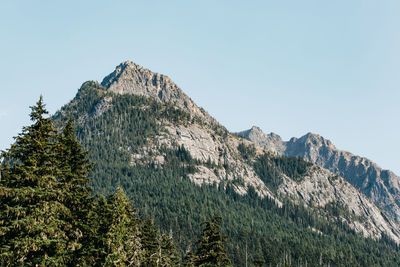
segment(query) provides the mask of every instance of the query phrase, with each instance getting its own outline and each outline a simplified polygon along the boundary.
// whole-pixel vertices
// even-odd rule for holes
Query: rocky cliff
[[[288,141],[284,141],[277,135],[273,133],[267,134],[263,133],[259,127],[253,126],[250,130],[244,131],[237,134],[252,141],[256,144],[283,155],[292,156],[299,156],[317,165],[327,169],[343,177],[354,186],[367,196],[378,206],[386,211],[398,222],[400,222],[400,178],[392,172],[388,170],[384,170],[369,159],[355,155],[349,152],[337,149],[330,141],[317,134],[309,133],[299,138],[292,138]]]
[[[204,163],[210,161],[217,164],[213,168],[203,164],[196,173],[190,176],[193,182],[199,185],[204,183],[209,184],[229,181],[233,183],[238,193],[246,194],[250,186],[254,188],[261,198],[267,196],[276,201],[278,206],[286,199],[290,199],[296,203],[317,210],[321,216],[332,217],[330,213],[325,211],[329,205],[339,206],[344,212],[334,219],[346,224],[367,237],[380,237],[383,232],[396,242],[400,242],[400,227],[374,204],[363,194],[343,178],[325,169],[315,166],[309,167],[305,175],[299,180],[282,173],[277,174],[283,179],[276,191],[270,189],[256,173],[252,164],[259,156],[269,152],[256,147],[256,152],[253,158],[246,161],[242,158],[238,149],[239,144],[249,146],[253,145],[230,134],[224,139],[208,128],[200,125],[193,125],[179,126],[168,125],[168,135],[163,135],[162,142],[170,144],[177,143],[185,147],[193,157]],[[222,169],[221,166],[230,166]]]

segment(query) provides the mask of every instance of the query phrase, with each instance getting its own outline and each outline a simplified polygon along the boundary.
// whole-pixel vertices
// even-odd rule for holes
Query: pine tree
[[[190,248],[186,253],[185,257],[184,258],[183,266],[188,267],[194,267],[195,265],[195,261],[196,257]]]
[[[155,266],[157,261],[157,254],[159,251],[158,249],[159,245],[157,237],[157,233],[154,227],[153,223],[151,219],[147,219],[143,224],[141,231],[141,240],[144,252],[144,259],[143,266]]]
[[[99,195],[94,203],[95,217],[91,225],[93,233],[92,237],[89,242],[90,242],[89,247],[90,250],[88,259],[88,265],[98,266],[102,266],[108,253],[106,248],[107,240],[106,234],[108,233],[110,225],[111,217],[111,208],[104,195]]]
[[[264,266],[266,262],[265,261],[265,260],[260,257],[259,257],[255,259],[254,264],[255,267],[260,267]]]
[[[17,136],[14,144],[7,151],[2,154],[2,178],[0,184],[0,256],[1,264],[8,265],[20,264],[25,265],[66,265],[70,259],[70,254],[78,245],[67,234],[67,229],[73,228],[69,221],[70,211],[63,203],[64,193],[61,189],[60,178],[61,174],[57,157],[57,132],[54,128],[50,119],[45,117],[46,110],[41,96],[40,99],[32,109],[30,116],[33,122],[32,126],[24,127],[22,133]]]
[[[158,246],[157,257],[156,266],[177,266],[179,263],[179,259],[178,254],[173,241],[172,237],[163,234],[159,236]]]
[[[222,219],[219,217],[214,217],[211,222],[203,222],[204,227],[201,238],[199,241],[199,246],[196,255],[195,266],[231,266],[229,258],[227,257],[223,243],[225,239],[219,231],[220,224]]]
[[[84,151],[75,136],[73,126],[73,121],[71,118],[66,124],[61,134],[58,138],[58,151],[57,156],[60,164],[59,168],[62,174],[60,178],[62,189],[65,193],[65,197],[63,200],[64,205],[71,211],[70,222],[73,226],[67,234],[73,241],[75,236],[81,244],[79,248],[75,251],[73,260],[74,264],[83,264],[91,258],[91,248],[93,236],[95,233],[92,226],[94,218],[93,198],[90,193],[92,189],[88,186],[89,182],[88,176],[93,166],[88,159],[88,152]]]
[[[142,252],[139,228],[139,220],[137,219],[135,211],[131,207],[129,201],[122,188],[119,187],[115,193],[111,195],[108,202],[100,201],[100,211],[103,213],[98,215],[101,222],[100,228],[98,234],[101,236],[100,251],[101,258],[98,264],[108,266],[140,266],[142,261]]]

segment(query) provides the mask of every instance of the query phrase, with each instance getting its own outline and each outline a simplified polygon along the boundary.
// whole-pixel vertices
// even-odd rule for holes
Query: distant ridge
[[[372,200],[376,204],[391,214],[396,221],[400,223],[400,177],[396,176],[392,171],[380,168],[377,164],[366,158],[355,155],[349,152],[340,150],[335,147],[330,140],[328,140],[317,134],[309,133],[299,138],[291,138],[288,142],[282,141],[281,137],[273,133],[265,134],[259,127],[253,126],[251,129],[237,133],[237,134],[246,138],[258,145],[262,146],[270,150],[286,156],[299,156],[317,165],[327,169],[342,176]]]

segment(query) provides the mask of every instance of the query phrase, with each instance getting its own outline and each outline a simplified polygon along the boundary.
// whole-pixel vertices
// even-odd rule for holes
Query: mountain
[[[189,240],[195,240],[197,227],[214,215],[220,215],[224,219],[223,230],[228,237],[227,248],[235,266],[243,266],[259,257],[274,265],[280,264],[290,258],[300,264],[316,265],[321,263],[339,266],[344,266],[355,259],[360,265],[397,266],[397,252],[396,242],[400,242],[400,227],[364,195],[347,181],[338,175],[298,158],[282,156],[241,137],[230,133],[204,110],[200,108],[175,84],[166,76],[152,72],[132,62],[123,62],[100,83],[93,81],[85,82],[78,91],[76,97],[53,116],[56,125],[60,127],[70,117],[75,117],[76,136],[89,152],[91,159],[95,164],[91,178],[91,183],[96,192],[105,193],[112,191],[118,186],[122,186],[142,217],[152,217],[163,231],[174,235],[179,250],[183,253],[194,246]],[[271,135],[267,142],[277,142],[279,136]],[[280,151],[277,145],[276,152]]]
[[[285,142],[277,135],[273,133],[267,134],[263,133],[259,127],[254,126],[249,130],[238,133],[238,135],[242,136],[265,148],[283,155],[290,156],[298,156],[317,165],[329,170],[343,177],[355,187],[363,193],[373,202],[391,215],[397,223],[400,222],[400,177],[396,176],[393,172],[380,168],[377,164],[366,158],[355,155],[349,152],[337,149],[330,141],[317,134],[309,133],[299,138],[291,138],[289,141]]]
[[[126,61],[117,66],[113,72],[103,79],[101,85],[109,91],[119,94],[128,94],[144,96],[166,103],[174,105],[194,116],[201,119],[206,122],[214,125],[217,121],[209,115],[204,109],[198,107],[176,84],[172,82],[170,78],[164,75],[152,72],[130,61]]]

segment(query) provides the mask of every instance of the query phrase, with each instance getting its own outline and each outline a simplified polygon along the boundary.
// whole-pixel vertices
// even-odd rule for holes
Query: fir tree
[[[50,119],[45,117],[47,112],[44,106],[42,96],[32,110],[30,117],[33,122],[32,126],[24,127],[22,133],[17,136],[15,142],[8,151],[2,154],[2,178],[0,184],[0,256],[2,264],[7,265],[19,264],[24,265],[66,265],[70,259],[70,252],[74,250],[79,246],[72,236],[68,236],[67,229],[73,228],[69,220],[70,210],[63,204],[64,194],[60,184],[61,173],[56,155],[58,145],[56,144],[57,134]]]
[[[109,230],[111,218],[111,209],[107,200],[105,196],[99,195],[94,203],[95,218],[92,222],[91,226],[92,226],[93,235],[89,242],[90,242],[89,248],[90,249],[88,261],[89,265],[97,266],[101,266],[103,264],[108,253],[106,248],[107,240],[107,234]]]
[[[144,252],[144,260],[143,265],[146,266],[155,266],[157,261],[157,254],[159,251],[159,243],[157,237],[157,233],[154,227],[153,223],[151,219],[147,219],[143,224],[141,231],[141,240]]]
[[[264,266],[266,262],[265,261],[265,260],[259,257],[255,259],[254,263],[254,267],[260,267]]]
[[[119,187],[115,193],[110,196],[108,203],[101,202],[103,213],[99,216],[103,218],[99,234],[102,234],[102,253],[103,257],[101,265],[110,266],[140,266],[142,261],[142,251],[139,233],[139,222],[134,211],[131,207],[129,202],[122,188]]]
[[[184,258],[183,266],[188,267],[194,267],[195,265],[195,261],[196,257],[190,248],[186,253],[185,257]]]
[[[159,266],[177,266],[179,263],[178,253],[177,253],[172,237],[164,234],[161,234],[159,238],[158,245],[158,249],[156,265]]]
[[[88,152],[84,151],[75,136],[73,126],[73,121],[71,118],[66,124],[61,134],[58,138],[59,149],[57,155],[59,162],[59,168],[62,174],[60,180],[61,190],[65,191],[65,197],[63,200],[64,205],[71,211],[70,222],[73,226],[67,234],[71,237],[77,237],[81,244],[74,254],[73,260],[74,264],[83,263],[91,258],[91,242],[95,234],[92,226],[94,218],[93,198],[91,196],[91,189],[88,185],[90,180],[86,177],[90,174],[93,165],[88,159]]]
[[[219,217],[214,217],[211,222],[203,222],[204,227],[201,238],[199,241],[199,245],[196,256],[195,262],[195,266],[231,266],[230,261],[226,254],[223,242],[225,239],[219,231],[220,224],[222,219]]]

